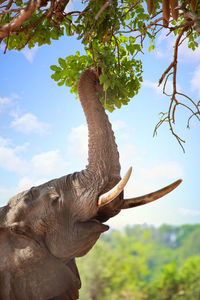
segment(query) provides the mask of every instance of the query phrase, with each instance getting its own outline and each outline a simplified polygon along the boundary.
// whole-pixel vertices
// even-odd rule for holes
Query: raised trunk
[[[120,178],[120,170],[119,155],[115,141],[114,135],[110,123],[103,107],[98,97],[97,92],[100,86],[99,82],[98,77],[95,71],[91,69],[88,69],[82,73],[79,81],[78,90],[80,99],[86,118],[88,126],[89,144],[89,153],[87,169],[89,171],[96,174],[99,173],[103,176],[107,176],[111,179],[112,178]]]

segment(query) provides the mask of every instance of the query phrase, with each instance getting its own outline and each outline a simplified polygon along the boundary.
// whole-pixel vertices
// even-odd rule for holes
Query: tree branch
[[[56,4],[55,2],[54,10],[54,14],[55,20],[59,23],[61,23],[65,16],[64,13],[65,8],[69,2],[69,0],[57,0]]]
[[[197,105],[191,98],[184,94],[177,91],[177,69],[178,55],[178,51],[179,47],[185,39],[183,36],[186,31],[191,28],[191,22],[187,22],[184,27],[183,27],[176,40],[174,47],[174,56],[173,60],[169,66],[163,73],[159,81],[159,86],[163,81],[165,78],[165,82],[163,88],[163,93],[166,95],[171,97],[171,99],[169,107],[168,112],[162,115],[163,117],[165,114],[165,118],[160,120],[156,126],[154,132],[154,136],[157,130],[163,122],[168,122],[170,130],[175,137],[182,148],[184,152],[184,149],[183,144],[185,141],[178,136],[174,131],[173,126],[175,123],[175,112],[178,105],[180,105],[184,107],[190,111],[192,113],[188,119],[187,126],[188,127],[189,127],[189,123],[192,117],[196,116],[199,121],[200,119],[200,114],[198,102]],[[171,95],[169,95],[165,92],[166,84],[171,74],[173,77],[173,90]],[[177,101],[176,97],[177,95],[182,96],[190,102],[195,109],[197,111],[195,111],[189,106],[181,102]],[[173,70],[170,74],[171,69],[173,69]],[[188,35],[185,36],[188,37]]]
[[[5,24],[4,26],[0,28],[0,40],[1,40],[6,37],[12,32],[18,28],[26,21],[30,18],[31,14],[35,11],[40,4],[40,0],[30,0],[27,5],[26,7],[21,9],[19,15],[14,18],[13,19],[10,23]]]

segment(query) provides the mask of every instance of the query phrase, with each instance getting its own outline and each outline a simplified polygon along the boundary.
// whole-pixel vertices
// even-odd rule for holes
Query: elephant
[[[81,282],[75,260],[78,257],[84,256],[94,245],[102,233],[108,230],[109,226],[104,223],[110,218],[118,214],[120,210],[134,207],[148,203],[157,199],[170,192],[180,184],[181,179],[160,190],[140,197],[124,199],[123,192],[126,182],[130,176],[131,168],[121,180],[119,154],[112,128],[98,95],[102,88],[100,83],[98,70],[89,68],[80,75],[78,86],[79,97],[87,120],[89,140],[88,163],[84,170],[55,179],[20,193],[11,198],[5,206],[0,208],[0,300],[44,300],[48,299],[55,300],[78,300]]]

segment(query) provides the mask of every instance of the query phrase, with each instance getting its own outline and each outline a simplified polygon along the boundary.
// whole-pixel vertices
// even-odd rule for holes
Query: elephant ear
[[[63,262],[52,255],[49,252],[45,247],[37,242],[22,235],[11,232],[5,229],[6,230],[1,230],[0,257],[0,280],[3,284],[0,288],[0,299],[8,294],[10,298],[7,299],[14,299],[14,298],[22,300],[33,299],[51,299],[69,291],[69,296],[72,292],[72,296],[78,294],[78,290],[80,287],[80,278],[72,270],[69,266],[64,264]],[[70,300],[78,299],[70,296]],[[17,251],[12,251],[14,247]]]

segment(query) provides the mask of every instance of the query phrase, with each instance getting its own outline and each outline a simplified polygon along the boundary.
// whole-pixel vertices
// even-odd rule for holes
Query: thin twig
[[[199,112],[197,112],[193,113],[189,118],[188,117],[187,128],[190,128],[190,120],[191,120],[193,116],[195,116],[199,119],[197,120],[200,120],[198,116]]]
[[[129,10],[125,12],[122,16],[123,19],[131,10],[132,10],[139,4],[144,0],[138,0],[137,2],[132,5],[127,9]]]
[[[166,70],[165,70],[160,79],[159,82],[158,86],[160,86],[160,85],[163,81],[165,77],[173,67],[174,63],[173,61]]]
[[[200,119],[200,114],[198,104],[195,103],[191,98],[184,94],[177,91],[177,70],[178,54],[178,50],[180,46],[183,42],[189,35],[191,32],[188,33],[186,37],[182,38],[185,32],[189,29],[191,24],[187,23],[185,23],[175,42],[174,49],[174,53],[173,60],[169,66],[164,72],[161,77],[159,81],[159,86],[165,78],[165,80],[163,88],[163,93],[166,95],[171,97],[171,99],[167,115],[164,119],[160,120],[156,126],[154,132],[154,136],[161,124],[165,121],[167,121],[169,125],[169,128],[172,133],[175,137],[182,148],[185,153],[185,151],[183,145],[185,141],[176,134],[173,128],[173,126],[175,123],[175,115],[176,109],[178,105],[182,106],[188,109],[192,114],[189,118],[187,123],[187,127],[189,127],[189,123],[192,117],[196,116],[199,121]],[[168,81],[168,80],[171,75],[173,76],[173,90],[171,95],[166,94],[166,85]],[[191,102],[191,103],[195,108],[196,112],[189,106],[181,102],[177,101],[176,96],[177,95],[182,96],[184,97]]]

